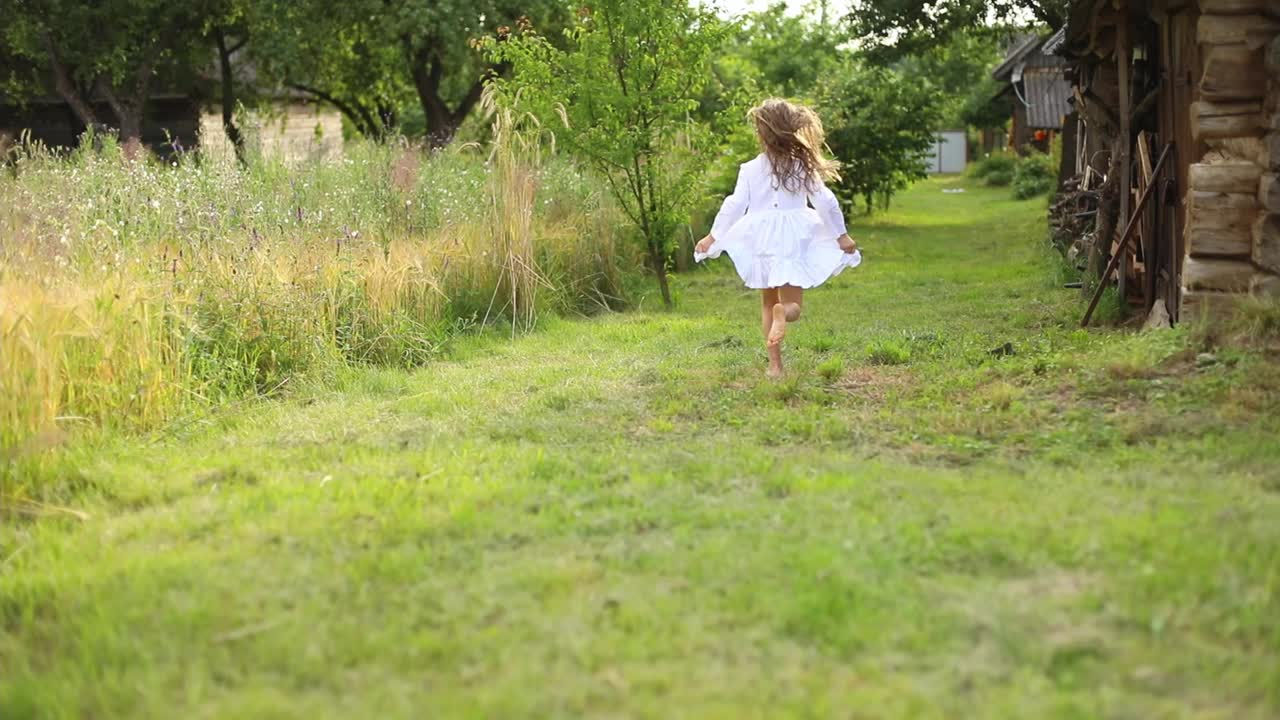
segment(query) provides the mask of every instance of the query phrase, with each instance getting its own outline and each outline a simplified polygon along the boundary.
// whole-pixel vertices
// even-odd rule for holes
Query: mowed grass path
[[[447,360],[419,372],[355,371],[329,386],[180,425],[163,436],[75,450],[66,458],[68,496],[90,519],[6,520],[0,532],[0,718],[638,717],[823,718],[1273,718],[1280,709],[1280,366],[1259,354],[1225,350],[1197,363],[1184,331],[1143,335],[1077,328],[1079,297],[1061,288],[1042,246],[1043,202],[1013,203],[1007,193],[936,179],[903,194],[891,212],[855,225],[867,262],[811,295],[788,339],[789,381],[766,382],[756,299],[723,268],[679,277],[681,308],[550,323],[530,337],[462,341]]]

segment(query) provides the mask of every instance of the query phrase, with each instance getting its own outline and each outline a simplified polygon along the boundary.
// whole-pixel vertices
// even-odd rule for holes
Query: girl
[[[747,287],[762,290],[762,326],[769,358],[768,377],[780,377],[783,373],[781,347],[788,323],[800,319],[803,290],[818,286],[847,267],[856,267],[862,261],[855,242],[849,237],[837,199],[824,182],[838,178],[836,162],[826,159],[822,153],[824,134],[820,120],[811,109],[779,99],[769,99],[749,112],[763,153],[741,166],[734,192],[725,199],[711,230],[695,247],[695,259],[700,262],[726,251]]]

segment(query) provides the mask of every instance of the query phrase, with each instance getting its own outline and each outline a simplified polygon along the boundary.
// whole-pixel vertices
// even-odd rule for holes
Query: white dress
[[[833,192],[819,181],[814,192],[792,192],[780,187],[773,176],[769,159],[762,154],[741,166],[735,189],[724,201],[711,230],[714,241],[706,253],[694,253],[698,262],[727,253],[747,287],[755,289],[773,288],[789,285],[802,288],[811,288],[821,284],[846,268],[857,267],[861,261],[860,252],[848,254],[839,248],[838,238],[846,232],[844,217]]]

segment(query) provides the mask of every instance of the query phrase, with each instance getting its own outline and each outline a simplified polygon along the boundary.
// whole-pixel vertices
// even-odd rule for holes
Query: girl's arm
[[[848,253],[856,251],[857,246],[848,235],[845,219],[837,198],[826,184],[821,184],[819,190],[810,194],[810,199],[818,213],[829,226],[840,233],[838,241],[842,250]]]
[[[740,167],[735,187],[734,192],[725,198],[712,226],[711,232],[698,243],[696,250],[705,253],[717,236],[722,238],[731,226],[746,213],[750,205],[748,174],[746,165]]]

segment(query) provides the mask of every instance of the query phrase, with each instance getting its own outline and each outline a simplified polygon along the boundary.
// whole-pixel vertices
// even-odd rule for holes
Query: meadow
[[[90,141],[67,158],[38,148],[22,150],[0,176],[0,419],[0,493],[13,501],[39,497],[44,488],[17,475],[36,476],[48,450],[79,436],[150,430],[225,403],[278,394],[304,379],[322,381],[348,365],[416,367],[435,359],[450,336],[481,325],[504,325],[514,332],[532,327],[539,312],[583,314],[622,306],[623,271],[630,268],[627,250],[618,246],[617,216],[608,202],[569,163],[540,159],[538,145],[526,142],[499,116],[492,150],[468,146],[430,156],[408,145],[354,144],[341,159],[316,158],[297,166],[259,157],[244,171],[231,161],[184,155],[171,160],[126,160],[111,140]]]
[[[723,266],[677,276],[678,309],[538,317],[536,332],[511,337],[509,324],[450,336],[422,363],[337,363],[321,382],[297,382],[274,399],[228,405],[125,433],[99,433],[45,455],[39,515],[7,513],[0,533],[0,717],[15,718],[128,717],[436,717],[1271,718],[1280,713],[1280,387],[1275,308],[1252,306],[1230,330],[1212,337],[1190,326],[1157,332],[1077,327],[1081,304],[1046,245],[1043,200],[1015,201],[1008,190],[948,177],[916,184],[886,212],[853,224],[867,261],[806,298],[805,318],[788,335],[789,378],[766,381],[756,298]],[[331,248],[333,226],[310,242]]]

